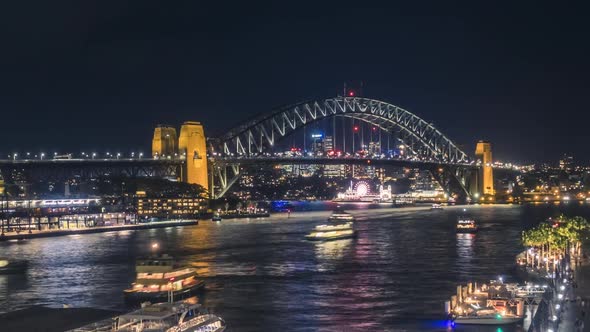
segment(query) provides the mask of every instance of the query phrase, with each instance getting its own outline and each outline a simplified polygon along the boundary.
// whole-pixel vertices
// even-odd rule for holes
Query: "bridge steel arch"
[[[299,129],[316,121],[335,116],[341,116],[362,120],[388,132],[399,131],[400,140],[413,152],[436,162],[455,164],[467,163],[469,159],[466,153],[461,150],[447,137],[430,123],[402,108],[380,100],[356,97],[336,97],[325,99],[300,103],[280,108],[269,114],[257,117],[229,131],[221,137],[213,141],[212,150],[221,156],[248,156],[262,153],[273,147],[277,141]]]
[[[308,101],[279,108],[269,113],[254,118],[230,130],[222,136],[210,140],[210,155],[213,161],[211,177],[213,198],[220,198],[239,179],[240,167],[248,158],[255,158],[261,154],[270,151],[275,144],[284,137],[288,136],[297,130],[320,120],[336,116],[345,117],[361,120],[390,133],[397,132],[399,138],[411,153],[418,155],[424,162],[424,168],[429,170],[449,194],[452,190],[460,195],[460,201],[468,198],[468,174],[473,168],[467,154],[460,149],[447,137],[431,123],[404,109],[384,101],[358,97],[335,97],[322,100]],[[220,185],[215,187],[215,178]],[[277,158],[276,163],[282,163]],[[443,166],[444,172],[440,171]]]

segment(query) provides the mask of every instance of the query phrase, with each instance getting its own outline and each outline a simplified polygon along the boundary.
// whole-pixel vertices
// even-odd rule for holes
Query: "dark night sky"
[[[186,120],[204,121],[208,135],[219,133],[251,115],[305,99],[334,96],[341,91],[343,81],[365,81],[365,95],[397,104],[430,121],[457,143],[472,147],[479,138],[493,142],[495,156],[504,160],[555,162],[563,152],[571,152],[579,161],[590,162],[588,110],[590,54],[588,9],[574,6],[543,6],[536,2],[499,2],[405,1],[405,5],[370,6],[363,0],[352,6],[339,1],[337,6],[300,2],[284,5],[282,1],[267,3],[217,1],[218,5],[206,5],[193,1],[116,1],[29,2],[13,1],[1,5],[0,104],[2,119],[0,151],[4,154],[16,151],[68,151],[149,149],[153,126],[159,122],[177,125]]]

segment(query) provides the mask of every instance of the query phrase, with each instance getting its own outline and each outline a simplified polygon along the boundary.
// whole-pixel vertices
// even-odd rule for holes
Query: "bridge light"
[[[353,128],[354,133],[355,132],[358,132],[359,128],[359,127],[355,125]]]
[[[353,97],[355,95],[354,91],[350,90],[352,91],[349,91],[348,95],[351,97]]]

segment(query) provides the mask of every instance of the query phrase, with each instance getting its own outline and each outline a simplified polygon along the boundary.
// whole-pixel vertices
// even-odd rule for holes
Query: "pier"
[[[160,228],[197,225],[199,220],[175,220],[173,221],[166,221],[119,225],[107,226],[100,226],[85,228],[57,229],[59,230],[48,230],[25,232],[15,232],[5,233],[0,236],[0,241],[9,241],[11,240],[16,241],[37,238],[84,234],[99,233],[129,230],[134,230]]]

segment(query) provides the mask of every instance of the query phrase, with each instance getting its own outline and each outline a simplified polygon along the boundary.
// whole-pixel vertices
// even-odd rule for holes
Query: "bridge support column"
[[[182,181],[193,184],[199,184],[209,191],[207,154],[206,149],[206,138],[204,133],[204,129],[201,123],[188,121],[183,124],[180,131],[178,147],[181,155],[185,155],[186,159],[185,167],[182,173]]]
[[[439,165],[430,169],[431,174],[437,181],[448,195],[454,199],[456,203],[463,204],[470,202],[472,199],[472,194],[469,189],[471,185],[470,181],[472,170],[459,167],[446,165]]]
[[[476,146],[476,158],[480,160],[482,164],[480,170],[478,174],[478,193],[488,196],[492,196],[495,195],[494,184],[493,169],[491,165],[492,163],[492,158],[491,143],[483,141],[479,141]]]
[[[240,177],[240,164],[235,164],[217,163],[213,162],[211,165],[211,198],[216,199],[222,197]],[[230,173],[230,177],[228,179],[228,173]]]

